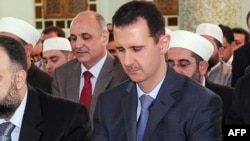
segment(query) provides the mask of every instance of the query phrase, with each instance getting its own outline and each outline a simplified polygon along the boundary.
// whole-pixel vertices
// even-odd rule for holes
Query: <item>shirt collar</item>
[[[164,76],[162,79],[152,91],[148,93],[146,93],[142,91],[137,83],[136,84],[138,96],[138,99],[141,95],[145,94],[149,95],[153,98],[156,99],[157,96],[162,84],[164,79],[166,78]]]
[[[93,76],[93,77],[97,78],[101,70],[100,68],[102,68],[102,65],[103,67],[105,61],[107,57],[107,51],[106,54],[100,59],[102,60],[100,60],[92,67],[88,70],[87,69],[82,63],[81,66],[81,74],[83,74],[83,72],[88,71],[90,71]]]

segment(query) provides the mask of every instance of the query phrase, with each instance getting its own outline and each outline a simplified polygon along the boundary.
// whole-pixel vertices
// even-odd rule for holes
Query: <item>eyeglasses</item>
[[[167,60],[168,64],[173,67],[176,66],[181,68],[185,68],[189,66],[190,65],[197,63],[200,63],[198,62],[194,61],[196,62],[191,62],[187,60],[183,60],[177,61],[179,62],[175,64],[172,60]]]

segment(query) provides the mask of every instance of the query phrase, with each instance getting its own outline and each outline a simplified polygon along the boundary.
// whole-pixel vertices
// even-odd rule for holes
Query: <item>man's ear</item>
[[[27,44],[24,46],[26,53],[27,56],[31,56],[32,51],[33,49],[33,45],[31,44]]]
[[[167,35],[161,35],[159,39],[159,44],[161,49],[161,53],[165,55],[166,55],[166,54],[168,50],[170,39],[170,35],[166,34]]]
[[[25,70],[20,70],[16,72],[16,85],[18,89],[20,89],[26,84],[26,80],[27,74]]]
[[[219,57],[220,61],[221,61],[224,55],[224,47],[219,47],[218,50]]]
[[[105,30],[103,30],[102,33],[102,39],[104,44],[107,45],[109,40],[109,32]]]
[[[207,61],[200,61],[199,64],[199,71],[202,76],[206,76],[208,69],[209,65]]]

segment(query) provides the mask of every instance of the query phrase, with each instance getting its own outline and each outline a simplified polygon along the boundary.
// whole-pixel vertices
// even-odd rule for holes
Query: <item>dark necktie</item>
[[[16,126],[9,122],[3,122],[5,123],[0,124],[0,141],[11,141],[11,134],[15,127]]]
[[[88,111],[90,110],[92,95],[92,88],[90,79],[92,76],[92,74],[88,71],[86,71],[83,73],[84,77],[84,86],[81,92],[80,100],[80,104],[81,102],[86,107]]]
[[[144,133],[147,123],[150,111],[149,110],[149,109],[152,104],[154,100],[151,96],[144,94],[138,99],[140,99],[141,105],[142,109],[141,107],[141,112],[140,117],[138,122],[137,133],[137,141],[142,141],[143,139]]]

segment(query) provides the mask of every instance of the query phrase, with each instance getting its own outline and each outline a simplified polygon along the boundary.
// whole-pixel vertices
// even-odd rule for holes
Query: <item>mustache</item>
[[[77,48],[73,51],[76,52],[88,52],[89,51],[88,48],[84,47],[79,47],[81,48]]]
[[[127,66],[125,67],[126,71],[130,72],[140,70],[140,67],[136,65],[129,65],[131,66]]]

